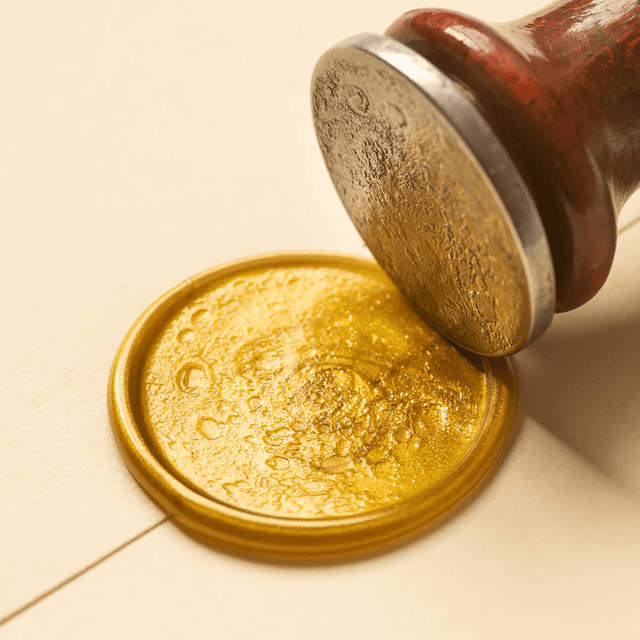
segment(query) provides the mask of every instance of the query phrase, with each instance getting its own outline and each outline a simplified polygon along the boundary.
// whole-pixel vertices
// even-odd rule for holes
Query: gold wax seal
[[[461,351],[420,320],[375,262],[336,254],[278,254],[232,263],[191,278],[153,304],[131,329],[116,356],[109,384],[109,405],[112,424],[130,470],[147,491],[187,530],[218,545],[272,555],[316,557],[341,555],[380,547],[440,519],[478,487],[504,451],[512,428],[517,396],[514,376],[506,359],[487,359]]]

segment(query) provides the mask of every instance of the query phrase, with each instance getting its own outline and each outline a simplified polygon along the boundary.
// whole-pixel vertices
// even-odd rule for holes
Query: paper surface
[[[640,224],[624,229],[611,279],[595,300],[576,312],[558,317],[543,339],[515,358],[521,381],[520,434],[497,477],[470,507],[435,531],[393,552],[328,567],[279,566],[238,559],[199,545],[167,522],[138,537],[165,519],[127,472],[113,441],[106,410],[106,380],[116,348],[135,318],[158,296],[191,275],[225,261],[263,252],[306,249],[367,253],[334,192],[315,142],[309,106],[309,82],[315,60],[335,42],[365,30],[380,33],[402,12],[414,8],[397,2],[246,2],[241,5],[177,1],[89,3],[67,1],[8,3],[0,9],[0,74],[3,90],[0,130],[1,274],[0,369],[0,492],[3,508],[0,561],[0,619],[13,616],[0,630],[1,638],[167,638],[176,636],[348,638],[629,637],[638,629],[640,457],[640,275]],[[537,2],[439,2],[488,21],[513,19],[540,7]],[[622,228],[640,216],[640,199],[636,196],[621,215]]]

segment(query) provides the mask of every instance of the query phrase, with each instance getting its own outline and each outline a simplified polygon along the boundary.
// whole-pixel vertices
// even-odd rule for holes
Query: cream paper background
[[[367,253],[334,193],[315,142],[309,107],[309,78],[316,59],[334,42],[363,31],[381,32],[409,6],[396,0],[256,1],[141,0],[26,2],[4,2],[0,8],[0,285],[2,289],[0,323],[0,603],[0,638],[390,638],[633,638],[640,628],[640,393],[640,225],[626,227],[640,215],[640,199],[634,198],[622,214],[618,256],[609,282],[592,304],[556,320],[546,337],[515,359],[521,378],[520,434],[496,479],[472,505],[442,527],[397,550],[368,559],[323,567],[281,566],[240,559],[203,547],[178,531],[150,501],[124,468],[110,431],[105,403],[107,375],[116,347],[133,321],[156,297],[189,276],[219,263],[261,252],[306,249]],[[538,1],[444,0],[438,3],[492,21],[513,19],[539,7]]]

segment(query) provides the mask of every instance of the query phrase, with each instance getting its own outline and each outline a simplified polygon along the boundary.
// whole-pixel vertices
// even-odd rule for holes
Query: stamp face
[[[536,213],[529,212],[529,195],[499,181],[515,179],[516,169],[498,159],[497,151],[487,142],[496,140],[483,119],[483,127],[470,124],[479,113],[464,87],[436,71],[426,60],[415,64],[416,54],[393,40],[362,35],[361,41],[338,46],[326,53],[316,67],[312,84],[312,110],[317,137],[329,175],[351,220],[383,270],[412,303],[419,314],[450,340],[476,353],[494,356],[514,353],[523,347],[535,332],[542,307],[551,314],[543,323],[547,327],[555,302],[551,270],[539,282],[537,269],[543,264],[551,268],[551,258],[542,260],[546,238],[525,250],[523,243],[536,235],[528,226]],[[492,159],[490,169],[483,168],[469,137]],[[464,116],[456,125],[442,114],[441,109]],[[520,214],[520,206],[528,214],[517,218],[521,229],[517,230],[512,215]],[[395,52],[389,59],[382,57],[382,51]],[[405,69],[408,62],[415,76]],[[528,252],[537,257],[531,263]],[[367,50],[375,44],[380,50]],[[500,166],[500,180],[495,174]]]
[[[416,509],[434,502],[418,520],[418,526],[442,514],[442,498],[484,444],[491,432],[495,443],[503,443],[510,428],[516,396],[511,378],[485,358],[462,352],[421,321],[381,270],[371,262],[346,257],[302,255],[260,259],[203,275],[168,296],[142,318],[129,369],[131,423],[118,418],[117,399],[111,404],[117,434],[134,427],[144,445],[143,459],[151,456],[176,485],[205,502],[214,521],[217,511],[244,519],[254,528],[258,520],[283,531],[308,526],[319,532],[330,522],[339,547],[340,530],[367,523],[375,538],[376,521],[386,523],[392,511],[399,522]],[[215,521],[208,536],[216,541]],[[285,532],[281,537],[283,548],[287,546]],[[469,491],[467,486],[453,503]]]

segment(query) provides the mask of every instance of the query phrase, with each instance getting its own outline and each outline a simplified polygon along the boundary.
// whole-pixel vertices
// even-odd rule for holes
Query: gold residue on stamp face
[[[338,50],[314,80],[313,103],[315,128],[327,168],[347,212],[379,264],[415,306],[421,316],[451,340],[478,353],[496,355],[515,352],[529,337],[531,308],[520,247],[505,208],[492,183],[448,121],[414,84],[383,62],[356,51]]]
[[[163,319],[141,362],[138,396],[150,446],[167,469],[198,493],[225,505],[260,515],[313,520],[361,514],[403,503],[439,484],[469,455],[484,428],[493,403],[490,373],[486,359],[461,352],[419,319],[380,269],[363,261],[357,265],[301,260],[297,263],[259,265],[210,280],[181,299]],[[364,111],[366,103],[355,91],[352,108]]]

